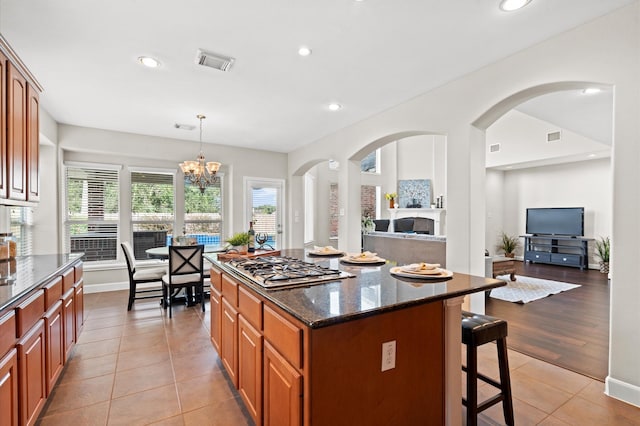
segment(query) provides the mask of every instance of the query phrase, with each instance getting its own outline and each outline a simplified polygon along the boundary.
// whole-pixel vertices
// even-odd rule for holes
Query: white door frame
[[[285,180],[281,179],[245,176],[243,178],[244,197],[243,208],[243,219],[244,227],[248,227],[248,224],[251,219],[251,212],[249,208],[252,204],[253,200],[251,198],[251,188],[259,185],[278,189],[279,194],[276,201],[277,205],[278,216],[279,222],[276,226],[280,231],[277,241],[278,248],[286,248],[286,228],[284,225],[286,219],[285,212]]]

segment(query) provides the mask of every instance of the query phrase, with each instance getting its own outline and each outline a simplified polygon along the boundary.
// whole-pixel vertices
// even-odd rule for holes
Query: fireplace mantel
[[[396,219],[410,217],[420,217],[432,219],[434,222],[434,235],[442,236],[446,234],[445,219],[446,213],[446,209],[416,208],[392,208],[388,209],[390,216],[390,222],[388,232],[394,232],[394,220]]]

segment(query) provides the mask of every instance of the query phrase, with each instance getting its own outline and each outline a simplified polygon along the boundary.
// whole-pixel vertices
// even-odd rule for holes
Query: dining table
[[[160,247],[151,248],[146,250],[147,257],[153,259],[168,259],[169,255],[169,246],[164,246]],[[218,253],[226,251],[226,247],[218,245],[204,245],[204,253]]]

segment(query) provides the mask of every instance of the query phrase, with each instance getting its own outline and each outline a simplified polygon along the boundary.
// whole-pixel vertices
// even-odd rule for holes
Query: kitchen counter
[[[214,254],[205,256],[224,271],[240,279],[259,294],[311,328],[318,328],[389,311],[402,309],[420,304],[458,297],[477,292],[488,290],[505,285],[504,281],[458,273],[454,273],[451,279],[442,281],[418,280],[393,276],[388,270],[397,264],[388,261],[385,265],[380,266],[348,265],[340,262],[339,257],[309,256],[305,250],[298,249],[282,250],[282,255],[301,259],[334,269],[339,269],[354,275],[354,277],[325,283],[316,283],[301,287],[267,290],[237,274],[223,262],[219,262]]]
[[[396,277],[390,274],[390,269],[397,265],[391,261],[379,266],[351,265],[340,263],[340,257],[311,256],[303,249],[282,250],[281,254],[348,273],[353,277],[291,287],[265,289],[212,254],[206,255],[212,263],[211,282],[211,340],[233,385],[237,388],[255,424],[299,424],[308,425],[343,424],[437,424],[458,425],[462,423],[461,354],[461,306],[465,295],[505,285],[504,281],[454,272],[449,280],[420,280]]]
[[[15,259],[16,280],[12,282],[0,285],[0,313],[52,278],[59,274],[66,268],[82,258],[83,254],[73,253],[71,254],[63,254],[20,256]]]
[[[266,289],[212,254],[205,256],[212,262],[211,281],[211,339],[232,384],[237,388],[248,411],[256,424],[332,425],[341,424],[437,424],[458,425],[462,423],[461,354],[461,306],[465,295],[505,285],[504,281],[454,272],[449,280],[417,280],[392,276],[389,269],[397,265],[391,261],[379,266],[351,265],[340,263],[340,257],[311,256],[303,249],[282,250],[281,255],[295,258],[345,272],[353,276],[338,280],[302,284],[298,286]],[[286,275],[286,268],[281,268],[282,275]],[[296,265],[291,263],[295,277]]]

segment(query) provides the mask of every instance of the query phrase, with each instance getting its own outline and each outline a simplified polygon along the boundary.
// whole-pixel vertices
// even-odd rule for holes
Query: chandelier
[[[200,142],[200,152],[195,161],[193,160],[188,160],[181,163],[179,165],[185,177],[185,181],[198,186],[202,194],[204,194],[206,187],[213,185],[219,182],[219,177],[217,173],[221,165],[219,162],[207,162],[205,165],[205,158],[202,149],[202,120],[206,118],[204,115],[200,114],[196,117],[200,120],[200,134],[199,138]]]

